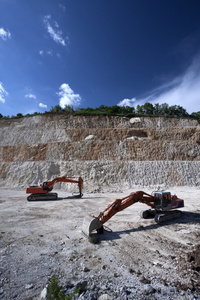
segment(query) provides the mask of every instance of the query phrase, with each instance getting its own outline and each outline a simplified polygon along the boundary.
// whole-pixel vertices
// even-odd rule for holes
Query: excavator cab
[[[155,192],[154,195],[154,207],[156,210],[160,210],[165,211],[170,210],[172,208],[171,199],[171,193],[169,192]]]

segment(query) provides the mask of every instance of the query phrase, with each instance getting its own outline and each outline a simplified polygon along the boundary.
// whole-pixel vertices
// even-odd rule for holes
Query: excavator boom
[[[138,191],[133,193],[132,193],[128,196],[121,199],[117,199],[105,209],[103,213],[100,213],[98,217],[97,217],[101,222],[101,224],[103,224],[107,221],[118,212],[119,212],[125,209],[131,205],[139,201],[147,204],[151,206],[153,206],[153,203],[154,197],[142,191]]]

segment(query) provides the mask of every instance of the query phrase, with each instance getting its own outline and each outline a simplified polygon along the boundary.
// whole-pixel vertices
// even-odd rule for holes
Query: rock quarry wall
[[[130,188],[136,185],[147,186],[160,186],[164,187],[171,186],[200,186],[199,170],[200,166],[200,125],[197,120],[159,117],[139,117],[131,118],[115,116],[75,116],[62,113],[56,114],[48,114],[17,119],[0,120],[0,186],[25,187],[31,185],[36,185],[59,176],[81,176],[84,180],[85,189],[90,192],[101,191],[108,188],[115,190]],[[75,188],[64,183],[55,185],[67,190]]]

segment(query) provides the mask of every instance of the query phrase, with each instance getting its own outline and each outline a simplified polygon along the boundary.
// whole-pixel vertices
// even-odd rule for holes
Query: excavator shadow
[[[33,202],[31,203],[36,202],[58,202],[63,200],[63,198],[59,198],[55,199],[39,199],[29,200],[30,203]]]
[[[175,224],[200,224],[200,213],[191,212],[183,211],[181,217],[176,219],[170,220],[160,224],[156,224],[156,223],[148,225],[147,226],[143,225],[138,226],[138,228],[134,228],[126,230],[116,231],[113,232],[111,229],[105,226],[104,229],[104,233],[102,234],[97,234],[99,242],[106,240],[115,240],[120,239],[122,235],[126,234],[130,234],[136,232],[152,230],[154,230],[160,227],[169,226]],[[151,221],[154,222],[154,220]]]
[[[80,199],[84,199],[82,197],[78,196],[68,196],[66,197],[58,197],[57,201],[58,200],[66,200],[75,199],[79,200]]]
[[[105,197],[90,197],[86,196],[88,197],[82,197],[84,196],[80,197],[79,195],[70,195],[72,196],[62,197],[57,197],[62,200],[69,199],[79,199],[90,200],[90,199],[92,200],[97,199],[101,199]]]
[[[77,200],[82,198],[82,197],[75,195],[76,196],[71,195],[73,196],[61,197],[59,197],[55,199],[36,199],[31,201],[30,199],[29,202],[57,202],[65,200],[76,199],[77,199]]]

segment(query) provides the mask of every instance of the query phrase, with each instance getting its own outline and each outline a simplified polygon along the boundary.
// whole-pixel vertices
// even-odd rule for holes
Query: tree
[[[169,105],[166,103],[164,103],[160,105],[160,113],[161,115],[165,115],[165,116],[169,115]]]
[[[72,105],[65,105],[64,109],[62,110],[68,113],[74,112],[74,109]]]
[[[62,110],[61,106],[60,105],[56,105],[56,106],[50,108],[50,112],[61,112]]]
[[[128,114],[132,114],[135,113],[135,108],[134,107],[126,106],[120,106],[120,114],[124,115]]]
[[[23,116],[23,114],[19,113],[15,116],[18,118],[22,118]]]
[[[144,114],[143,107],[144,106],[137,105],[137,109],[136,107],[137,111],[137,113],[140,114]]]
[[[200,111],[196,112],[193,112],[190,116],[196,119],[199,119],[200,121]]]
[[[155,115],[159,115],[161,110],[160,105],[161,104],[158,103],[154,104],[154,113]]]
[[[107,107],[108,106],[102,105],[100,105],[98,109],[99,111],[104,112],[106,111]]]
[[[143,110],[144,114],[153,114],[154,112],[154,108],[153,104],[149,103],[150,102],[146,102],[142,107],[143,107]]]
[[[187,117],[189,115],[184,108],[180,106],[175,105],[170,107],[169,108],[169,114],[173,116],[180,117]]]
[[[117,105],[113,105],[115,106],[111,106],[110,109],[111,113],[114,114],[120,114],[121,112],[121,107]]]

